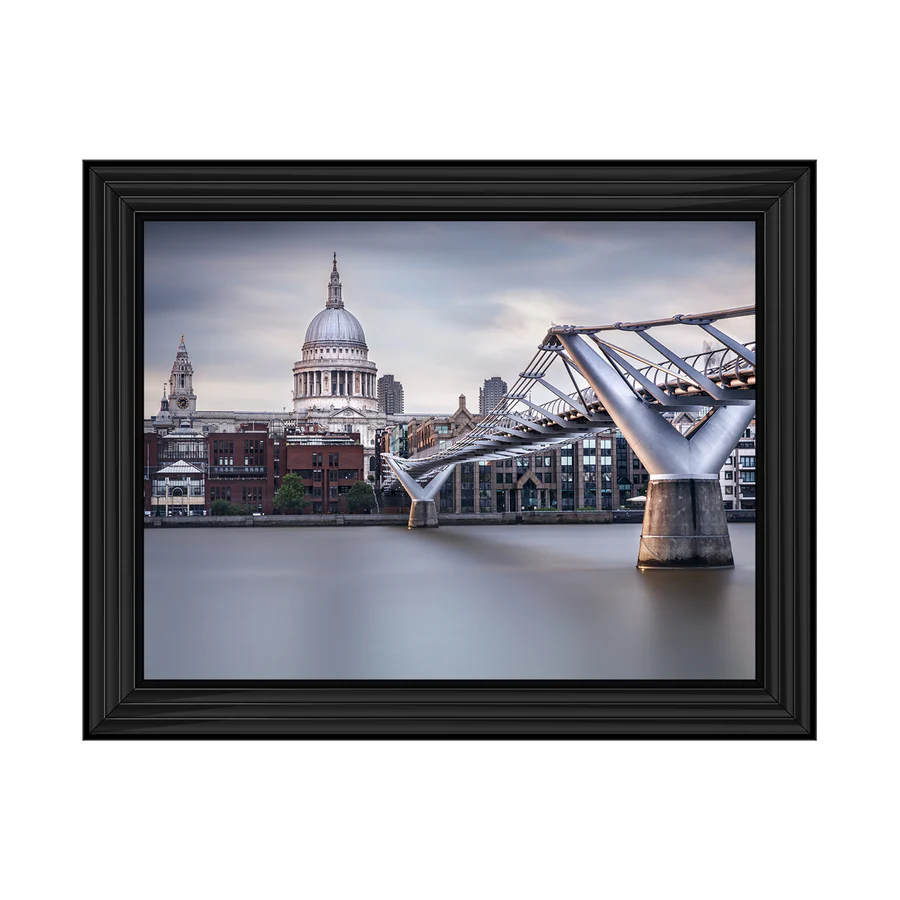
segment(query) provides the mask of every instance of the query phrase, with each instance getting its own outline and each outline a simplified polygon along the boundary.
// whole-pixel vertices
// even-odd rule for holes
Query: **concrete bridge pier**
[[[408,524],[408,528],[426,527],[439,527],[436,504],[435,500],[427,499],[418,500],[412,499],[409,519]]]
[[[394,457],[384,453],[384,458],[411,499],[411,508],[408,523],[408,528],[430,527],[434,528],[439,527],[436,499],[441,489],[453,471],[453,464],[449,465],[435,475],[427,485],[420,485],[412,475],[402,467]]]
[[[637,567],[648,568],[732,567],[734,563],[730,538],[717,474],[704,477],[677,476],[669,475],[658,478],[651,477],[648,488]]]

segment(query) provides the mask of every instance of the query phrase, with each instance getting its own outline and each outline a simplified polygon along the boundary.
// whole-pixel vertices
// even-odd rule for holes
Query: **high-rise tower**
[[[387,415],[400,414],[404,413],[404,392],[402,384],[390,374],[386,374],[377,379],[378,410]]]
[[[493,410],[508,390],[507,383],[498,376],[494,376],[489,379],[485,380],[483,387],[479,389],[479,414],[485,415]]]

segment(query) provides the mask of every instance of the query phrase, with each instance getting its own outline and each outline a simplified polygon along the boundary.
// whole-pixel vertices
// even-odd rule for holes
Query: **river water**
[[[248,528],[177,528],[145,529],[145,678],[153,679],[745,679],[754,677],[754,524],[731,524],[735,569],[641,572],[635,568],[641,525],[454,526],[410,531],[397,526]]]

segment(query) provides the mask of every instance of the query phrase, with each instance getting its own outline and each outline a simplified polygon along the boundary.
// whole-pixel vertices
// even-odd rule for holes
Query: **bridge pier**
[[[450,465],[436,474],[427,485],[420,485],[407,470],[403,468],[395,458],[387,454],[382,455],[411,499],[411,508],[408,523],[408,529],[424,527],[434,528],[439,527],[436,498],[444,484],[452,473],[454,466]]]
[[[409,519],[408,524],[408,528],[429,527],[435,528],[439,527],[436,504],[435,500],[423,499],[422,500],[412,499]]]
[[[703,478],[668,476],[662,479],[655,479],[651,476],[648,488],[637,567],[643,569],[656,568],[731,567],[735,564],[717,474]]]

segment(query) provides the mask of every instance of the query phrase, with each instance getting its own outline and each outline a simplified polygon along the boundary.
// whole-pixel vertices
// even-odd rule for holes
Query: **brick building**
[[[224,500],[234,504],[245,506],[248,512],[270,515],[274,512],[273,501],[277,487],[275,481],[276,438],[269,434],[268,429],[251,423],[238,432],[217,432],[207,437],[207,458],[206,505],[208,511],[215,500]]]
[[[409,456],[413,456],[431,449],[441,447],[450,441],[467,433],[482,417],[469,411],[466,406],[466,396],[461,394],[458,399],[458,409],[449,416],[430,416],[424,419],[411,418],[406,425],[406,443]]]
[[[345,495],[355,482],[366,480],[364,452],[359,433],[327,432],[315,423],[291,428],[265,427],[263,423],[247,423],[240,431],[203,434],[183,428],[172,434],[145,433],[143,451],[144,511],[154,515],[209,515],[213,501],[223,500],[246,508],[249,513],[276,514],[274,499],[284,473],[296,473],[303,479],[309,501],[302,513],[349,513]],[[182,451],[188,458],[171,459]]]
[[[364,454],[358,433],[346,434],[310,433],[285,435],[284,448],[285,472],[301,476],[305,487],[307,499],[311,501],[303,511],[307,513],[318,514],[324,513],[345,514],[349,512],[346,495],[355,482],[366,480]]]

